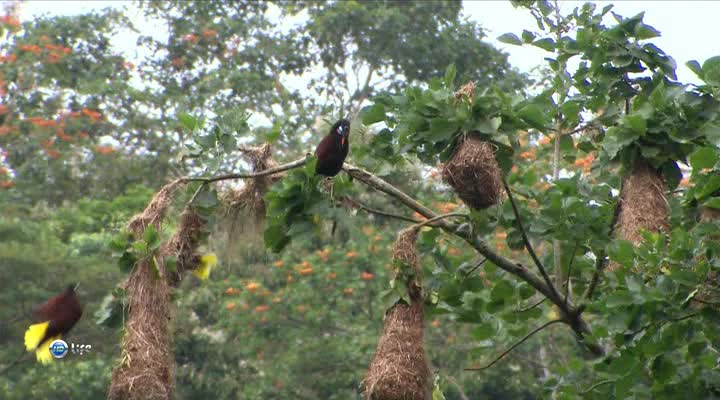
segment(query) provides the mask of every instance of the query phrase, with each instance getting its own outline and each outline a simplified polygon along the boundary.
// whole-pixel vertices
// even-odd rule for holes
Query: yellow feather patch
[[[49,364],[54,358],[50,351],[50,344],[55,340],[60,339],[60,335],[53,337],[48,339],[39,346],[36,350],[36,356],[37,360],[43,364]]]
[[[217,256],[213,253],[209,253],[201,257],[199,266],[195,269],[191,271],[195,276],[202,280],[206,280],[209,276],[211,270],[217,263]]]
[[[32,351],[36,349],[40,343],[46,332],[49,325],[49,321],[31,325],[25,333],[24,341],[25,345],[27,351]]]

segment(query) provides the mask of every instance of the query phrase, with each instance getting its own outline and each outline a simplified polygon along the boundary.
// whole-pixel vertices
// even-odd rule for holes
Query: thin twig
[[[471,367],[463,369],[466,371],[479,371],[487,369],[491,367],[507,355],[534,335],[546,328],[552,325],[564,321],[561,319],[556,319],[547,322],[532,331],[525,336],[502,353],[491,362],[485,366],[477,367]]]
[[[563,302],[566,306],[568,301],[570,293],[571,288],[570,287],[570,282],[573,264],[579,242],[575,240],[575,243],[569,264],[568,268],[567,277],[564,285],[566,290],[565,289],[565,294]]]
[[[189,206],[191,206],[199,194],[207,185],[207,183],[202,183],[204,184],[201,184],[191,197],[187,204]]]
[[[485,257],[480,261],[469,271],[465,274],[465,278],[474,272],[487,261],[487,257]]]
[[[415,228],[419,228],[423,226],[428,224],[432,225],[436,222],[444,219],[450,217],[456,216],[461,217],[470,218],[469,214],[457,212],[448,213],[435,216],[424,221],[419,222],[414,225]]]
[[[540,305],[547,300],[547,297],[543,297],[542,299],[535,303],[529,306],[518,310],[518,312],[523,312],[528,311]]]
[[[597,388],[604,385],[613,383],[616,381],[614,380],[605,380],[593,385],[587,389],[582,392],[584,394],[588,393]]]
[[[555,287],[552,283],[543,265],[537,256],[524,229],[520,215],[512,194],[505,178],[501,176],[502,182],[503,184],[515,216],[516,221],[526,248],[532,259],[539,270],[549,289],[559,298],[559,296]]]
[[[423,222],[412,218],[397,214],[391,213],[386,211],[375,209],[365,205],[358,201],[348,197],[344,197],[340,200],[349,203],[351,207],[354,207],[365,211],[369,213],[396,219],[414,223]]]

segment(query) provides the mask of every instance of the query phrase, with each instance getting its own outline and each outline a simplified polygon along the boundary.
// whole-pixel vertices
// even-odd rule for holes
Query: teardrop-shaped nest
[[[385,315],[383,330],[366,378],[363,382],[364,395],[367,400],[430,400],[432,388],[432,371],[424,347],[424,306],[421,293],[419,257],[416,248],[416,241],[419,227],[410,227],[400,232],[393,248],[393,261],[397,264],[413,269],[412,278],[406,282],[411,303],[400,300],[388,310]]]
[[[161,255],[176,257],[177,261],[175,272],[168,272],[168,283],[172,286],[176,287],[180,282],[186,271],[192,270],[198,266],[201,258],[196,254],[198,246],[204,231],[206,225],[204,220],[191,208],[187,208],[182,213],[180,219],[180,223],[174,235],[161,247]]]
[[[669,205],[665,195],[666,185],[661,172],[650,167],[645,160],[637,160],[630,175],[624,178],[620,198],[620,210],[615,228],[616,237],[632,242],[635,246],[643,242],[642,231],[657,232],[666,232],[670,229],[669,218]],[[620,267],[612,261],[608,266],[608,270],[613,271]]]
[[[455,192],[465,203],[469,207],[475,209],[485,209],[500,202],[503,198],[501,171],[495,158],[496,147],[491,144],[471,135],[465,135],[457,146],[454,155],[442,168],[442,175],[445,182],[452,187]]]

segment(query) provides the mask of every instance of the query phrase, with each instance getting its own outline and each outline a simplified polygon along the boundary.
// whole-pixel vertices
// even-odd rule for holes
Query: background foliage
[[[560,316],[556,308],[528,284],[488,261],[460,239],[427,228],[418,241],[428,291],[426,344],[444,399],[505,398],[719,398],[717,271],[720,266],[717,224],[698,221],[699,207],[719,208],[720,130],[720,58],[688,64],[706,84],[691,87],[676,81],[674,60],[651,42],[660,32],[638,16],[627,18],[588,3],[563,16],[548,2],[513,2],[535,16],[538,25],[499,37],[504,42],[547,50],[548,75],[534,84],[511,67],[505,55],[483,41],[483,29],[461,17],[461,2],[223,2],[141,1],[134,4],[148,18],[169,28],[167,38],[142,36],[137,44],[149,56],[126,61],[112,44],[112,34],[123,29],[138,29],[120,8],[70,17],[46,17],[20,23],[9,10],[0,23],[0,303],[13,306],[0,308],[0,369],[22,354],[21,340],[33,305],[60,291],[70,280],[79,280],[86,313],[68,340],[93,345],[93,353],[42,367],[28,357],[0,375],[0,398],[104,398],[118,354],[122,328],[108,320],[107,297],[127,274],[117,267],[108,244],[163,183],[182,174],[208,175],[249,169],[237,146],[272,142],[276,161],[289,161],[308,152],[328,129],[322,118],[354,117],[351,159],[440,213],[469,212],[473,227],[493,251],[531,266],[510,202],[470,213],[440,180],[437,163],[446,161],[460,133],[473,131],[498,145],[497,157],[516,198],[526,232],[559,289],[584,306],[593,337],[608,353],[591,359],[561,323],[546,329],[488,370],[469,372],[462,368],[482,365],[539,325]],[[402,222],[359,210],[350,213],[333,200],[346,195],[369,206],[419,218],[390,199],[368,191],[342,174],[335,178],[332,200],[309,170],[294,170],[268,194],[268,231],[249,228],[227,237],[214,231],[205,247],[220,254],[220,264],[205,284],[189,277],[176,292],[175,340],[178,398],[355,399],[376,345],[385,309],[395,300],[388,292],[391,270],[389,249]],[[639,156],[664,172],[673,230],[666,233],[647,233],[640,247],[612,238],[613,215],[621,180]],[[593,297],[585,298],[599,258],[607,256],[626,268],[603,275]],[[458,102],[453,92],[470,79],[478,85],[471,102]],[[218,208],[215,192],[197,198],[208,210]],[[308,89],[289,90],[287,81],[303,78]],[[551,172],[555,156],[562,172],[556,179]],[[290,28],[278,28],[278,18],[293,21]],[[303,195],[300,208],[289,207]]]

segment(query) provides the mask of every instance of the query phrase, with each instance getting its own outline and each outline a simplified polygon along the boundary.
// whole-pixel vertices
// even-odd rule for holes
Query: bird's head
[[[79,282],[73,282],[75,283],[70,283],[66,288],[66,292],[71,293],[76,291],[79,286]]]
[[[331,129],[331,132],[334,132],[340,139],[341,145],[344,146],[350,133],[350,124],[349,120],[345,119],[341,119],[335,123]]]

